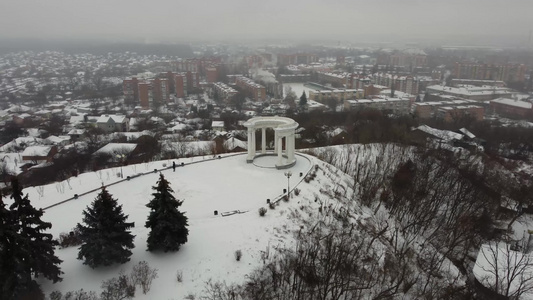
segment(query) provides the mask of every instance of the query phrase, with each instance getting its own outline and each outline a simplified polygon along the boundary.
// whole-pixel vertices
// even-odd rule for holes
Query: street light
[[[123,161],[126,156],[125,154],[118,154],[115,156],[119,159],[120,163],[120,168],[121,166],[120,172],[121,170],[120,174],[120,177],[123,178],[123,171],[122,167],[123,165]]]
[[[288,180],[287,187],[288,185],[287,190],[287,200],[289,199],[290,193],[290,188],[289,184],[290,182],[289,180],[292,175],[292,172],[290,171],[286,172],[284,174],[287,178]]]

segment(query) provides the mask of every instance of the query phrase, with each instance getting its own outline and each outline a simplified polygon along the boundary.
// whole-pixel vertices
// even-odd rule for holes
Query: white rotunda
[[[278,169],[283,169],[292,167],[296,163],[295,152],[295,131],[299,124],[292,119],[284,117],[256,117],[248,120],[243,125],[248,128],[248,149],[247,162],[252,163],[256,157],[267,155],[277,155],[278,157],[275,167]],[[266,129],[271,127],[274,131],[274,152],[267,152],[266,145]],[[261,152],[256,154],[256,131],[261,128]],[[282,149],[284,144],[286,149]],[[283,143],[283,139],[285,139],[285,143]]]

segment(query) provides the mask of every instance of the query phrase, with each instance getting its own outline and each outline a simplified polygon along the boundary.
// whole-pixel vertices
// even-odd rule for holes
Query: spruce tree
[[[178,200],[172,195],[173,191],[168,182],[161,173],[157,184],[154,188],[153,199],[147,205],[151,210],[146,223],[145,227],[150,228],[150,232],[147,241],[148,251],[161,250],[165,252],[172,251],[178,251],[181,245],[187,242],[188,232],[188,218],[177,208],[182,205],[183,201]]]
[[[15,289],[20,286],[17,274],[18,273],[17,266],[20,266],[22,262],[17,262],[15,254],[17,247],[17,243],[19,243],[18,230],[17,222],[14,222],[13,214],[5,206],[1,197],[1,192],[0,194],[0,299],[11,299],[15,297]]]
[[[83,211],[83,221],[86,225],[78,224],[77,227],[80,232],[80,236],[82,240],[82,244],[79,249],[78,258],[91,267],[106,266],[116,263],[124,263],[130,260],[132,253],[130,249],[134,248],[133,241],[134,237],[128,229],[134,227],[134,223],[125,222],[128,216],[122,212],[122,208],[112,196],[104,187],[100,193],[92,203],[90,207]]]
[[[304,106],[307,104],[307,97],[305,91],[304,91],[301,96],[300,98],[299,105],[303,107]]]
[[[38,284],[31,277],[40,275],[54,282],[62,280],[59,266],[62,261],[54,255],[55,248],[59,243],[52,239],[52,234],[42,232],[51,228],[51,223],[42,221],[43,209],[37,210],[31,204],[27,195],[23,197],[22,190],[16,178],[12,182],[12,198],[14,202],[10,207],[10,211],[6,210],[4,204],[0,205],[2,223],[1,238],[2,274],[1,278],[3,286],[2,290],[16,298],[29,292],[39,292]]]

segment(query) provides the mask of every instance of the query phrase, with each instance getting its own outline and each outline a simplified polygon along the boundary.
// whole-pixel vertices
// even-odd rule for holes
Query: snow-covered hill
[[[109,186],[108,191],[116,198],[135,225],[132,231],[135,236],[135,247],[130,262],[122,265],[92,269],[76,259],[78,251],[76,247],[55,250],[62,261],[63,281],[55,284],[42,280],[41,285],[46,294],[58,290],[64,292],[82,289],[99,292],[102,281],[117,276],[121,269],[128,273],[134,264],[144,260],[158,270],[158,278],[154,281],[151,291],[145,295],[137,291],[135,299],[180,299],[189,294],[200,295],[207,279],[223,280],[229,283],[242,283],[246,275],[261,264],[261,252],[278,247],[289,247],[292,239],[292,232],[300,229],[296,218],[290,215],[292,210],[298,211],[300,206],[307,206],[320,189],[341,184],[346,189],[349,185],[349,179],[345,177],[346,183],[338,182],[326,176],[321,176],[310,184],[303,182],[304,176],[322,162],[311,156],[298,156],[297,164],[290,169],[293,174],[289,181],[291,191],[296,187],[302,191],[298,197],[293,193],[290,202],[281,201],[274,210],[269,209],[265,217],[260,217],[257,212],[260,207],[267,207],[266,199],[274,201],[281,196],[288,183],[283,170],[257,167],[246,163],[245,155],[236,155],[213,160],[209,157],[204,163],[202,157],[176,161],[178,166],[175,172],[170,168],[171,162],[163,161],[122,167],[123,177],[143,173],[147,174]],[[45,210],[43,219],[53,223],[51,231],[56,238],[61,232],[68,232],[81,220],[82,212],[95,198],[101,185],[108,185],[121,180],[119,167],[90,173],[85,173],[66,181],[41,187],[31,187],[24,189],[36,207],[45,207],[90,190],[96,191]],[[152,189],[158,178],[160,171],[169,180],[177,198],[185,201],[182,207],[189,219],[189,241],[177,253],[151,253],[146,251],[146,239],[148,231],[144,226],[149,210],[145,206],[151,198]],[[216,209],[220,213],[237,210],[241,213],[225,217],[213,215]],[[244,255],[238,263],[234,257],[235,250],[241,250]],[[176,282],[176,272],[183,272],[183,282]],[[161,170],[165,165],[167,169],[155,172],[154,168]]]
[[[337,263],[349,265],[355,273],[343,274],[342,279],[357,275],[350,284],[360,287],[359,296],[373,297],[393,294],[400,297],[441,297],[444,290],[456,296],[463,292],[468,277],[447,258],[464,257],[472,246],[467,239],[449,240],[448,231],[465,225],[456,221],[468,218],[477,223],[477,210],[472,208],[467,216],[460,210],[448,210],[447,198],[455,188],[457,178],[465,192],[463,196],[477,201],[478,187],[474,185],[452,165],[438,161],[440,156],[427,156],[414,147],[391,144],[330,146],[306,151],[314,155],[300,154],[296,165],[290,169],[293,175],[287,180],[286,171],[246,164],[245,154],[230,155],[219,158],[199,157],[178,160],[175,173],[170,167],[173,161],[161,161],[83,174],[65,181],[41,187],[25,188],[35,207],[47,207],[43,218],[53,224],[52,232],[56,238],[60,233],[70,231],[81,219],[82,211],[92,202],[102,185],[116,198],[135,225],[132,231],[136,236],[131,261],[125,264],[92,269],[76,259],[78,248],[57,249],[56,253],[63,261],[64,281],[54,284],[40,279],[45,294],[57,290],[64,292],[82,289],[99,293],[102,281],[118,276],[121,269],[129,274],[134,264],[146,260],[152,268],[158,269],[158,276],[146,296],[138,289],[135,299],[182,299],[189,295],[201,296],[208,292],[206,282],[223,282],[225,287],[235,284],[249,287],[262,282],[270,285],[271,277],[290,274],[293,280],[310,280],[299,269],[282,271],[284,264],[313,263],[311,268],[322,281],[306,291],[329,290],[326,281],[329,256],[322,252],[347,247],[350,257],[339,257]],[[147,230],[144,225],[149,211],[146,207],[160,172],[169,180],[177,198],[185,201],[182,207],[189,219],[189,240],[177,253],[151,253],[146,250]],[[409,160],[417,170],[411,177],[413,182],[424,183],[433,196],[444,201],[436,210],[436,217],[445,212],[449,218],[445,228],[437,221],[418,225],[416,214],[425,213],[427,206],[413,206],[402,192],[413,191],[418,200],[431,204],[431,199],[417,192],[418,186],[394,187],[391,181]],[[480,157],[457,152],[455,156],[462,164],[483,165]],[[288,185],[292,191],[289,202],[280,198]],[[257,210],[261,207],[269,208],[265,217],[260,217]],[[242,250],[242,259],[237,262],[234,256],[236,250]],[[436,249],[440,241],[453,248]],[[272,210],[266,203],[267,199],[277,203]],[[407,201],[405,208],[390,200]],[[183,274],[183,280],[178,282],[176,273]],[[225,212],[238,212],[225,217],[220,215]],[[449,189],[446,178],[453,179]],[[131,180],[119,178],[120,173]],[[76,199],[71,199],[74,194],[81,195]],[[62,204],[49,206],[70,199]],[[262,157],[266,160],[276,157]],[[336,245],[328,250],[328,245]]]

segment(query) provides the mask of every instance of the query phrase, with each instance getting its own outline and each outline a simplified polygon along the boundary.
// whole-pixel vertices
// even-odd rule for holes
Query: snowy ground
[[[123,205],[123,210],[135,224],[132,231],[136,236],[133,254],[129,263],[94,269],[84,265],[77,258],[78,247],[59,249],[55,252],[62,261],[63,281],[55,284],[45,280],[41,282],[45,295],[57,289],[63,292],[81,289],[100,292],[101,281],[117,276],[120,269],[129,274],[133,265],[143,260],[149,262],[150,266],[158,269],[159,276],[153,283],[151,291],[145,296],[138,289],[135,299],[182,299],[190,293],[200,296],[207,279],[243,283],[245,275],[261,264],[260,256],[268,247],[284,246],[294,225],[287,216],[287,207],[298,205],[299,201],[282,202],[277,210],[269,210],[264,218],[259,217],[257,210],[266,203],[267,198],[274,199],[281,195],[287,184],[286,170],[259,167],[246,163],[245,155],[237,155],[188,165],[191,161],[201,161],[202,157],[180,160],[177,164],[186,163],[183,167],[177,167],[175,172],[169,169],[162,172],[170,183],[178,199],[185,200],[182,207],[189,219],[189,241],[177,253],[151,253],[146,251],[147,230],[144,226],[149,210],[144,206],[151,198],[152,188],[160,175],[152,169],[172,165],[169,161],[123,167],[124,177],[143,172],[151,173],[108,187],[109,192]],[[120,167],[93,173],[87,173],[71,179],[67,182],[51,184],[42,188],[32,187],[24,189],[36,207],[44,207],[64,200],[72,196],[119,180]],[[69,232],[82,218],[82,212],[96,197],[97,191],[46,210],[43,219],[53,223],[51,231],[56,238],[61,232]],[[315,163],[320,163],[313,157],[297,156],[297,164],[290,169],[293,175],[290,179],[291,190],[301,182],[300,171],[305,175]],[[239,210],[244,213],[226,217],[214,216],[213,210],[221,212]],[[234,252],[240,249],[243,253],[242,261],[236,262]],[[312,191],[319,188],[302,182],[303,188]],[[177,282],[176,273],[179,269],[183,274],[183,282]],[[269,159],[261,161],[261,165],[268,164]]]
[[[304,91],[305,91],[307,96],[309,97],[309,91],[316,91],[316,89],[309,86],[305,86],[304,83],[284,83],[283,85],[284,91],[283,90],[284,94],[283,96],[286,97],[286,91],[287,87],[291,87],[292,90],[298,98],[301,96]]]

